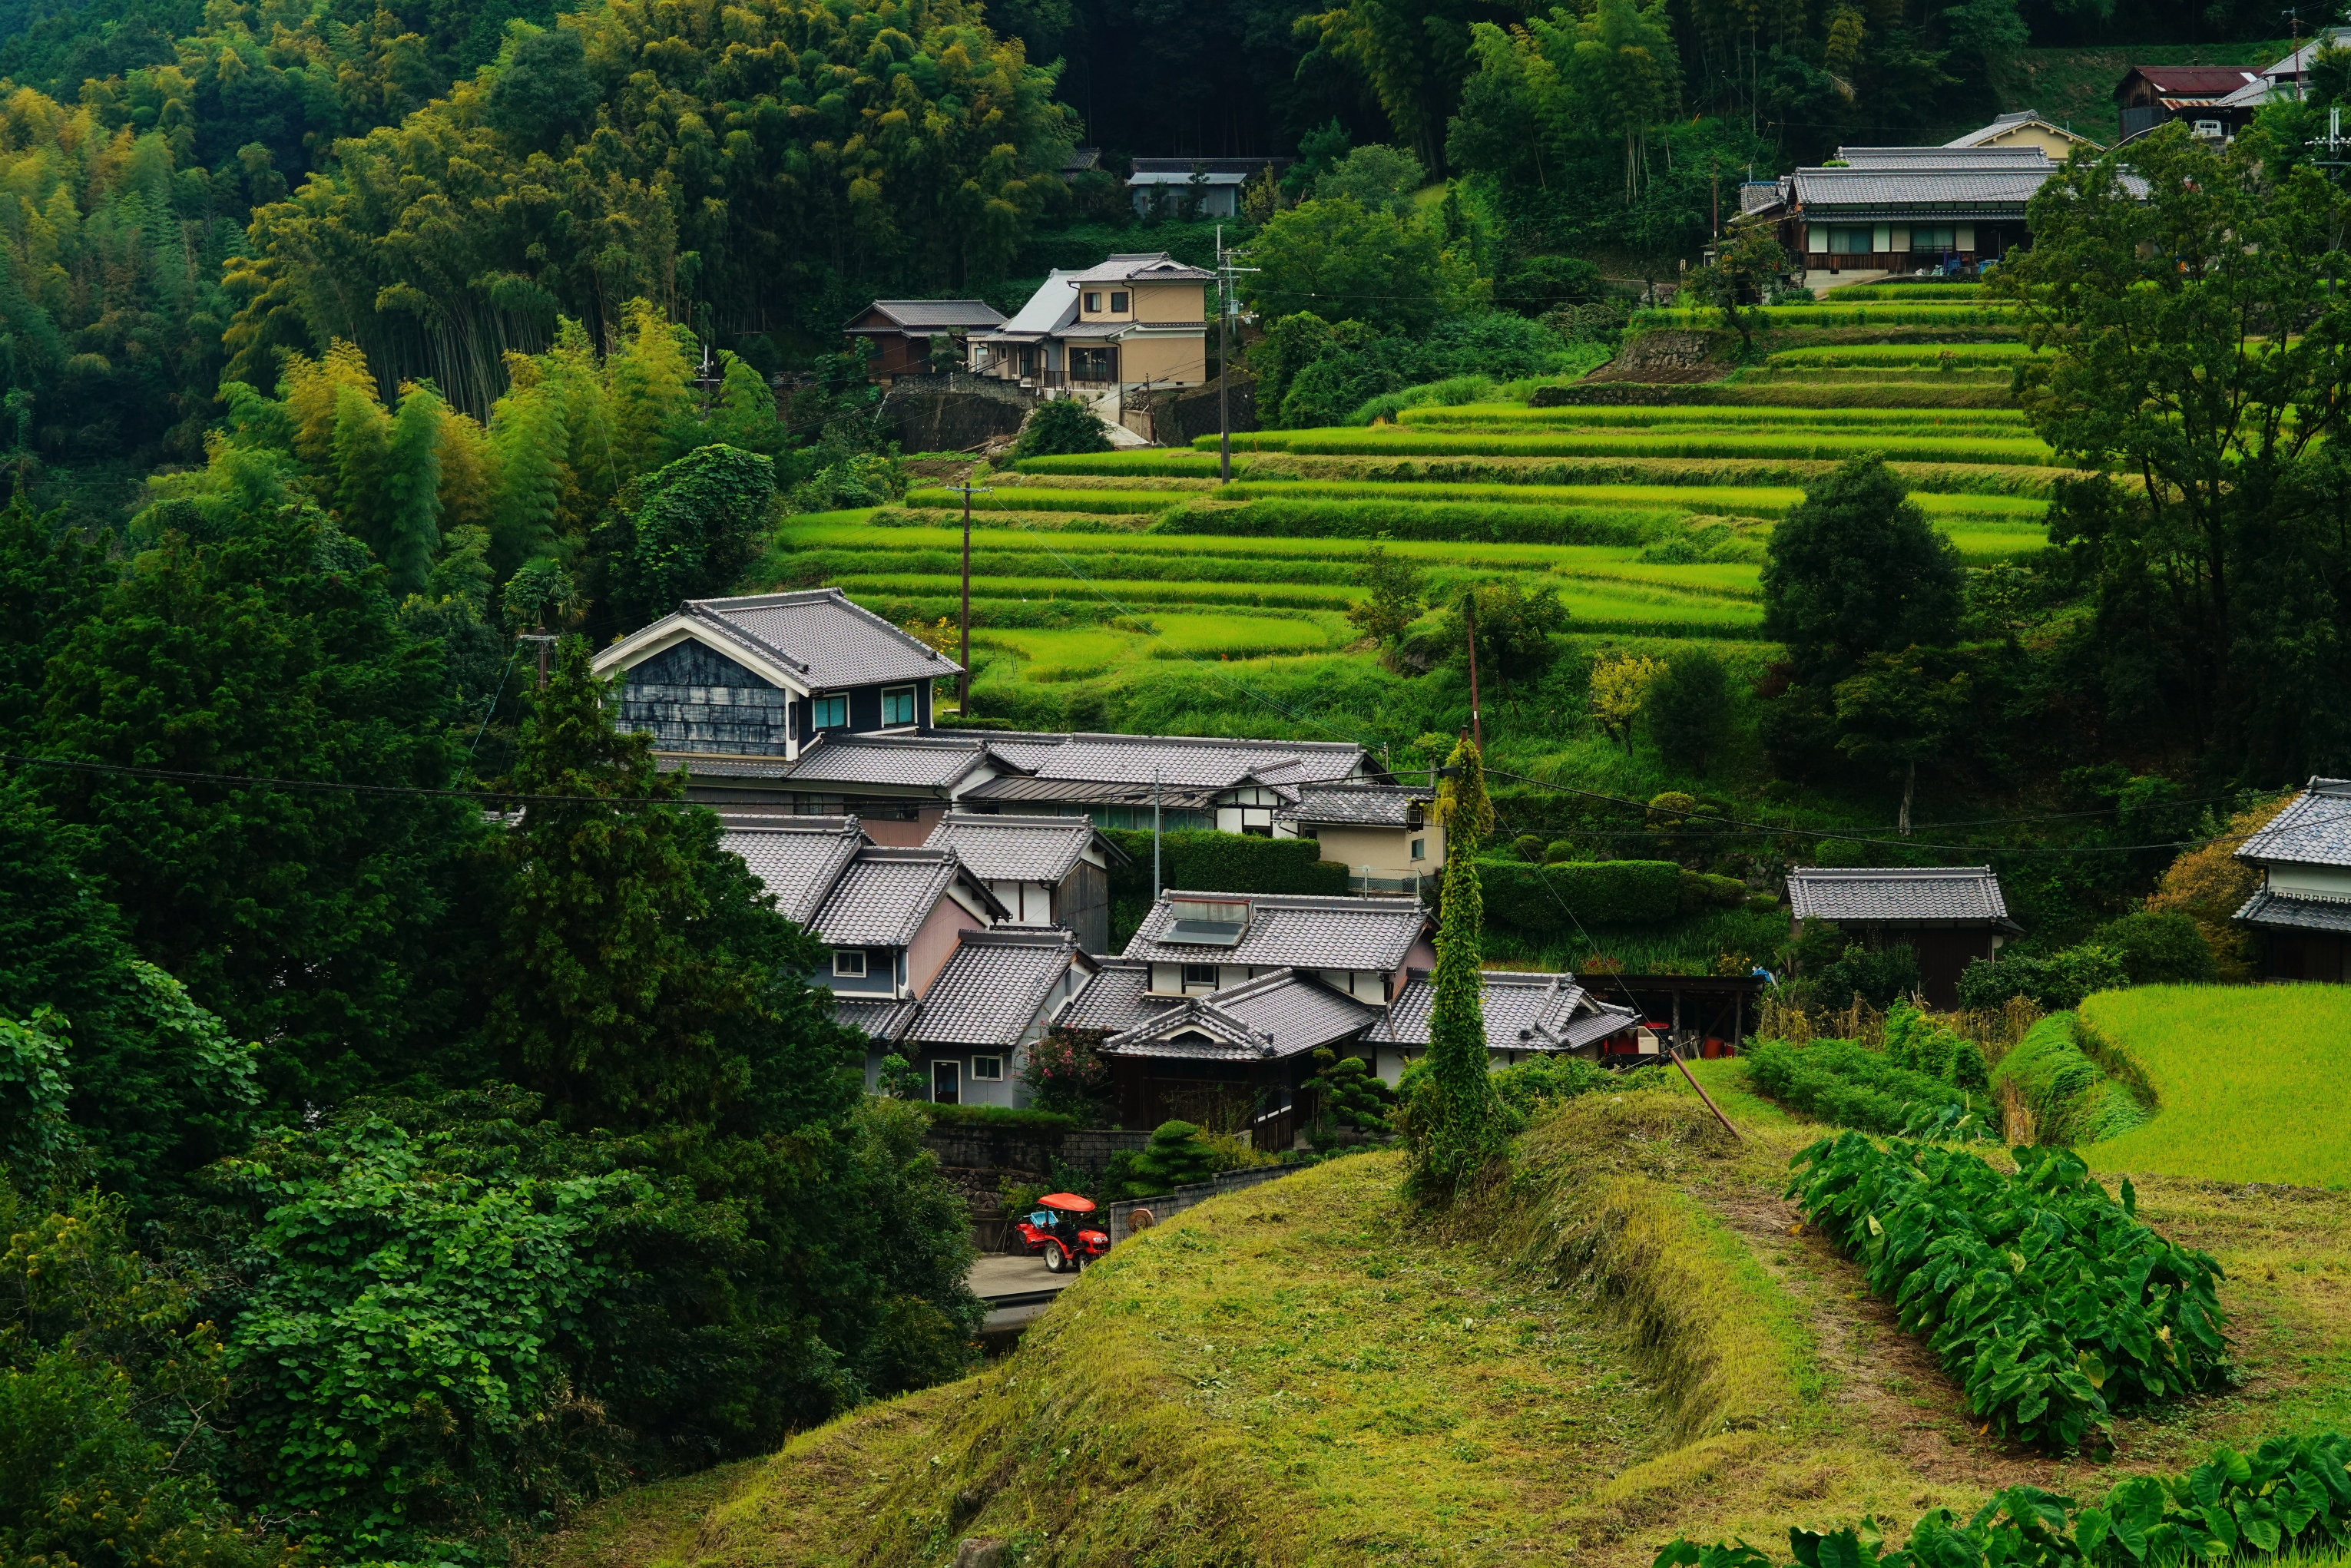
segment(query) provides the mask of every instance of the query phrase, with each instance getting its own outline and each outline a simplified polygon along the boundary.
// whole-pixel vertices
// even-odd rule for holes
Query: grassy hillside
[[[2094,996],[2081,1009],[2082,1022],[2141,1065],[2159,1095],[2160,1110],[2149,1123],[2083,1151],[2095,1171],[2157,1172],[2215,1181],[2278,1183],[2340,1188],[2351,1182],[2351,988],[2309,986],[2275,988],[2152,987]]]

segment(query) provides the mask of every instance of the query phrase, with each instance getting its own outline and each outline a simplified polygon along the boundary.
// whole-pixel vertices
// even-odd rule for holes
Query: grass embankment
[[[2323,986],[2258,988],[2166,986],[2101,994],[2085,1002],[2079,1016],[2097,1040],[2125,1054],[2143,1071],[2159,1103],[2156,1114],[2142,1125],[2083,1150],[2094,1169],[2104,1172],[2155,1172],[2209,1180],[2341,1187],[2351,1183],[2351,988]]]
[[[1843,434],[1716,431],[1682,435],[1667,432],[1460,429],[1432,430],[1376,426],[1252,433],[1234,439],[1237,449],[1338,455],[1646,456],[1670,458],[1771,458],[1836,462],[1873,454],[1913,463],[1994,463],[2034,466],[2054,463],[2052,450],[2036,438],[1891,435],[1859,430]]]
[[[1834,432],[1854,431],[1873,433],[1888,426],[1963,430],[1975,426],[2029,434],[2029,425],[2022,410],[1970,410],[1954,413],[1928,409],[1834,406],[1813,409],[1706,405],[1582,405],[1532,407],[1520,404],[1467,404],[1450,407],[1424,407],[1403,410],[1398,422],[1406,426],[1490,428],[1642,427],[1674,429],[1688,426],[1742,426],[1768,431],[1794,426]]]

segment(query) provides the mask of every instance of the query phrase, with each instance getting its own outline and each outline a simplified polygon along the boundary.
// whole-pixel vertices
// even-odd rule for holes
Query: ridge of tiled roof
[[[1421,787],[1343,782],[1299,784],[1297,804],[1283,809],[1281,815],[1296,822],[1404,827],[1413,824],[1413,806],[1427,806],[1433,800],[1433,792]]]
[[[1106,1040],[1100,1048],[1106,1054],[1248,1061],[1290,1056],[1352,1037],[1380,1018],[1379,1010],[1332,988],[1314,976],[1285,967],[1206,997],[1188,998],[1136,1026]],[[1177,1043],[1176,1037],[1194,1030],[1223,1035],[1223,1041]]]
[[[2351,901],[2276,894],[2264,887],[2257,890],[2235,913],[2232,918],[2249,925],[2269,928],[2327,932],[2351,936]]]
[[[2293,801],[2237,849],[2235,857],[2252,862],[2271,862],[2351,868],[2351,779],[2313,777]]]
[[[1082,817],[1034,817],[949,811],[945,813],[925,841],[925,847],[953,847],[977,876],[991,881],[1030,881],[1058,883],[1071,872],[1101,835],[1089,819]],[[1125,854],[1103,838],[1106,853],[1123,862]]]
[[[1061,1028],[1121,1033],[1176,1005],[1174,999],[1148,996],[1149,965],[1110,957],[1100,961],[1100,967],[1063,1009],[1056,1022]]]
[[[802,674],[815,690],[831,690],[895,680],[913,680],[958,674],[961,666],[884,619],[855,604],[838,588],[684,601],[679,612]]]
[[[1593,997],[1571,972],[1485,971],[1480,974],[1481,1009],[1489,1051],[1557,1051],[1578,1048],[1618,1031],[1637,1020],[1635,1009]],[[1412,1047],[1427,1045],[1435,989],[1428,971],[1416,969],[1367,1039],[1376,1043]]]
[[[1921,868],[1797,868],[1788,874],[1788,892],[1792,915],[1796,918],[1876,924],[2010,924],[1999,880],[1989,866]]]
[[[866,841],[858,817],[790,817],[757,822],[729,821],[719,847],[740,856],[769,893],[776,895],[778,912],[797,924],[807,926],[841,874]]]
[[[903,1038],[920,1008],[918,1002],[891,998],[865,998],[850,996],[836,996],[834,1009],[835,1021],[845,1027],[855,1029],[880,1043],[893,1043]]]
[[[967,883],[990,912],[989,919],[1001,919],[1006,911],[981,883],[971,877],[954,851],[870,846],[863,848],[840,873],[810,924],[815,936],[829,946],[904,946],[958,878]]]
[[[822,734],[804,747],[790,770],[793,779],[816,781],[944,788],[958,783],[988,760],[988,748],[980,741],[935,734]]]
[[[1428,925],[1428,914],[1416,901],[1391,897],[1238,894],[1170,889],[1162,893],[1121,956],[1133,960],[1204,963],[1266,967],[1290,966],[1309,969],[1337,968],[1387,971],[1400,967]],[[1162,937],[1174,919],[1170,904],[1176,900],[1248,904],[1251,915],[1237,944],[1229,946],[1173,942]]]
[[[1012,1049],[1033,1023],[1050,992],[1072,965],[1092,966],[1072,935],[1063,927],[1001,925],[960,933],[957,947],[928,988],[908,1039],[927,1045],[994,1046]]]
[[[1006,318],[993,307],[979,299],[934,300],[875,299],[865,308],[880,312],[894,324],[904,329],[917,330],[928,328],[991,327],[1002,324]],[[852,331],[858,330],[853,320],[843,329]]]

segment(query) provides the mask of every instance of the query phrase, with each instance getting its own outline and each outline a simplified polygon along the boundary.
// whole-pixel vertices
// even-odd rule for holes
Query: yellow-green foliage
[[[2319,986],[2280,988],[2153,986],[2096,995],[2084,1003],[2081,1016],[2103,1041],[2137,1061],[2153,1084],[2161,1109],[2145,1124],[2083,1150],[2095,1171],[2161,1173],[2224,1182],[2264,1182],[2338,1186],[2351,1180],[2351,988]]]

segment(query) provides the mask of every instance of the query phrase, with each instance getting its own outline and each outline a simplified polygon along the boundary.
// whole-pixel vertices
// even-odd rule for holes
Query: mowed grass
[[[1826,368],[1911,366],[1931,368],[1945,364],[1959,368],[1995,366],[2004,368],[2033,356],[2033,350],[2022,342],[1959,344],[1854,344],[1798,346],[1771,352],[1763,361],[1766,368],[1816,366]]]
[[[1841,303],[1843,290],[1837,290],[1827,300],[1817,303],[1750,308],[1768,327],[1880,327],[1910,326],[1947,327],[1982,324],[1993,327],[2012,326],[2015,308],[2000,301],[1958,302],[1941,305],[1905,300],[1855,306]],[[1722,319],[1719,309],[1671,307],[1637,314],[1635,322],[1679,327],[1720,327]]]
[[[2325,986],[2267,987],[2161,986],[2097,995],[2083,1004],[2082,1016],[2094,1030],[2144,1067],[2161,1101],[2157,1117],[2136,1130],[2083,1151],[2095,1170],[2121,1173],[2146,1171],[2220,1182],[2258,1182],[2338,1187],[2351,1183],[2351,988]]]
[[[1831,430],[1918,424],[1928,426],[1973,426],[2024,432],[2030,429],[2022,411],[1994,409],[1944,410],[1895,407],[1842,407],[1813,409],[1708,403],[1648,405],[1571,405],[1536,408],[1516,403],[1475,403],[1447,407],[1408,408],[1398,416],[1402,424],[1459,428],[1507,428],[1573,426],[1670,428],[1677,426],[1729,424],[1775,430],[1789,426]]]
[[[1227,660],[1324,653],[1344,645],[1353,632],[1339,617],[1152,612],[1147,618],[1150,632],[1107,626],[1043,629],[993,627],[974,635],[977,646],[1010,652],[1025,662],[1024,676],[1033,680],[1070,680],[1106,673],[1141,659],[1199,657]]]
[[[1254,451],[1349,455],[1646,456],[1667,458],[1765,458],[1840,461],[1875,454],[1892,460],[2046,465],[2056,461],[2050,448],[2035,438],[1928,437],[1879,434],[1859,430],[1847,434],[1712,432],[1683,435],[1654,431],[1458,431],[1378,426],[1253,433],[1234,442]]]

